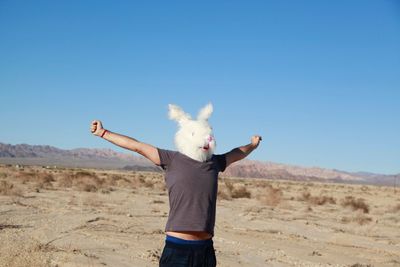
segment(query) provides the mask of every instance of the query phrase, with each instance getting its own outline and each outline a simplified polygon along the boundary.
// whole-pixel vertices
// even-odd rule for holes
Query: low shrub
[[[341,205],[344,207],[349,207],[353,209],[354,210],[360,210],[364,212],[365,213],[369,213],[369,211],[370,209],[368,204],[364,202],[364,199],[360,198],[356,199],[352,196],[347,196],[342,200]]]
[[[283,193],[281,189],[279,188],[274,188],[273,186],[269,185],[262,190],[262,194],[257,197],[259,201],[263,204],[270,206],[276,206],[281,202],[283,197]]]

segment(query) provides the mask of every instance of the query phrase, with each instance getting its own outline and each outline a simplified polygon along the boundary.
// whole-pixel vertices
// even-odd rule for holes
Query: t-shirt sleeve
[[[175,151],[168,150],[157,148],[159,154],[160,162],[160,167],[165,170],[166,170],[171,163],[173,159],[177,152]]]
[[[226,168],[226,154],[222,154],[220,155],[215,155],[216,163],[217,161],[218,168],[220,172],[224,172]]]

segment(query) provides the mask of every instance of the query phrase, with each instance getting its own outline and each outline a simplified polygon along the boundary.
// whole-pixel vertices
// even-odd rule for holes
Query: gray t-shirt
[[[161,166],[165,171],[165,180],[169,195],[170,210],[168,219],[165,230],[168,231],[205,231],[209,233],[213,236],[214,232],[217,193],[218,189],[218,173],[224,171],[226,167],[226,160],[225,155],[213,155],[212,158],[205,162],[201,162],[193,159],[179,152],[175,151],[166,150],[158,148]]]

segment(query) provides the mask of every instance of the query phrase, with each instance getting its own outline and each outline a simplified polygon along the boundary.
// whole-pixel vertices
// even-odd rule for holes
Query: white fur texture
[[[175,144],[179,152],[195,160],[204,162],[211,158],[215,150],[216,144],[211,127],[209,124],[208,120],[213,111],[213,107],[211,103],[209,103],[199,111],[197,120],[192,120],[190,115],[186,113],[179,107],[175,105],[169,105],[169,118],[178,122],[179,129],[175,136]]]

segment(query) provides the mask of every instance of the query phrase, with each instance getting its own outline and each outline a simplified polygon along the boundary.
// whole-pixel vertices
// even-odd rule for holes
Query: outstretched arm
[[[244,158],[248,155],[255,149],[257,148],[259,144],[262,139],[262,137],[258,135],[256,135],[251,138],[251,143],[247,145],[239,147],[236,148],[227,153],[226,154],[226,167],[227,167],[231,164]]]
[[[103,128],[101,121],[95,120],[91,124],[91,131],[94,135],[99,136],[112,143],[123,148],[133,151],[142,155],[157,165],[160,165],[160,160],[157,148],[153,146],[139,141],[133,138],[116,133],[110,131]]]

